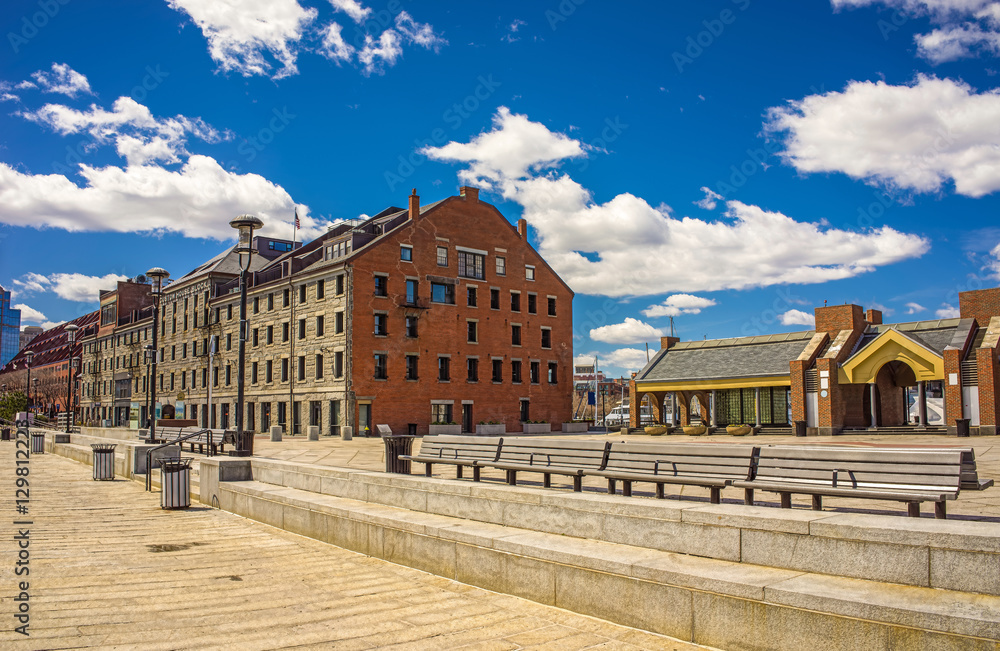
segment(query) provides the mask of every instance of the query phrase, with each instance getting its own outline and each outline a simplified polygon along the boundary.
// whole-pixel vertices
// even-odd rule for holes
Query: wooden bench
[[[560,441],[544,439],[518,437],[503,439],[496,460],[479,462],[477,466],[491,467],[505,471],[507,484],[516,485],[518,472],[531,472],[543,474],[543,487],[551,487],[551,474],[573,477],[573,491],[582,492],[582,477],[585,470],[598,470],[604,467],[610,442],[602,441]]]
[[[221,452],[224,452],[224,445],[228,443],[235,446],[236,430],[216,429],[188,428],[185,433],[190,433],[194,431],[201,431],[199,435],[181,442],[181,446],[186,443],[190,445],[190,451],[195,453],[195,446],[198,446],[198,452],[204,454],[206,445],[209,450],[209,456],[216,455]]]
[[[960,486],[961,490],[971,490],[980,491],[991,487],[995,484],[993,479],[984,479],[979,477],[975,456],[975,451],[971,448],[920,448],[920,451],[933,452],[941,452],[962,451],[962,466]]]
[[[608,481],[608,494],[615,494],[616,481],[622,481],[624,496],[631,496],[633,482],[650,482],[655,484],[656,497],[663,499],[665,483],[706,487],[710,489],[711,504],[720,504],[722,489],[731,485],[735,481],[748,479],[752,460],[757,448],[749,445],[644,443],[616,442],[611,444],[605,468],[585,470],[584,475],[605,477]]]
[[[423,437],[419,452],[414,455],[400,455],[400,459],[418,462],[425,464],[425,476],[431,477],[433,464],[455,465],[457,478],[463,478],[463,467],[471,467],[473,471],[473,481],[480,481],[481,469],[480,462],[495,461],[503,441],[502,437],[489,437],[450,435],[440,435]]]
[[[961,450],[944,451],[870,449],[797,446],[766,446],[759,448],[749,479],[734,482],[733,486],[745,488],[745,504],[754,505],[754,490],[779,493],[782,508],[791,508],[791,494],[808,494],[812,496],[812,509],[822,510],[822,496],[888,500],[906,503],[910,517],[920,517],[920,503],[927,501],[935,502],[935,517],[946,518],[946,500],[956,499],[960,489],[963,455]]]

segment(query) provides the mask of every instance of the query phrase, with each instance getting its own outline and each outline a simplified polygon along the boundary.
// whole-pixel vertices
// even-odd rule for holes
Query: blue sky
[[[614,375],[638,368],[671,325],[684,340],[808,329],[813,306],[849,302],[883,309],[889,322],[955,315],[958,291],[996,285],[1000,266],[1000,3],[987,0],[831,0],[791,3],[733,0],[651,3],[586,0],[465,3],[339,0],[179,0],[138,2],[10,1],[3,4],[0,64],[0,285],[12,290],[24,325],[59,323],[97,308],[97,290],[160,265],[178,277],[232,243],[228,220],[246,211],[262,217],[268,234],[290,237],[295,207],[303,220],[299,239],[316,237],[329,223],[404,205],[412,187],[429,203],[472,183],[511,220],[528,219],[533,243],[575,290],[575,353],[598,356]]]

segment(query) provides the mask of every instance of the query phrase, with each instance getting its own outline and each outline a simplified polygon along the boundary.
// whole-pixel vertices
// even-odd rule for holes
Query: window
[[[176,345],[172,345],[171,348],[171,359],[172,361],[176,360]]]
[[[537,314],[537,295],[530,292],[527,296],[527,312],[530,314]]]
[[[300,319],[298,323],[298,339],[300,340],[305,339],[306,333],[306,319]]]
[[[257,384],[258,380],[258,362],[251,362],[251,384]]]
[[[289,358],[282,358],[280,362],[280,378],[282,382],[287,382],[289,378],[288,369]]]
[[[502,382],[503,378],[502,376],[503,364],[503,359],[492,359],[492,381],[496,383]]]
[[[513,360],[511,364],[511,379],[513,383],[522,383],[522,362],[519,360]]]
[[[470,307],[477,307],[477,287],[467,287],[467,305]]]
[[[410,380],[418,380],[418,356],[414,355],[406,355],[406,362],[405,379]]]
[[[252,331],[252,345],[256,347],[259,345],[259,328],[254,328]]]
[[[458,251],[458,272],[459,276],[470,278],[481,279],[485,279],[485,255],[481,254],[464,251]]]
[[[467,382],[478,382],[478,358],[467,358]]]
[[[448,248],[444,246],[437,246],[437,266],[448,267]],[[461,259],[461,254],[459,254],[459,255]]]
[[[529,367],[529,377],[530,383],[534,384],[538,384],[540,380],[540,363],[537,361],[531,361]]]
[[[506,262],[505,257],[497,256],[496,259],[496,276],[506,276]]]
[[[431,283],[431,301],[436,303],[455,304],[454,286],[450,284],[438,283]]]
[[[341,274],[336,277],[335,286],[335,290],[337,295],[342,295],[345,290],[344,276],[345,275]]]
[[[551,330],[548,328],[542,328],[541,333],[541,347],[547,349],[551,348]]]
[[[323,378],[324,370],[323,359],[323,355],[317,353],[315,363],[315,378],[318,380]]]
[[[306,286],[307,285],[303,284],[299,286],[299,296],[298,300],[299,304],[306,303]]]
[[[453,404],[432,404],[431,406],[432,410],[431,419],[431,424],[449,424],[453,422]]]
[[[232,320],[233,318],[233,306],[228,304],[227,309],[227,320]]]
[[[186,359],[187,357],[187,351],[188,347],[186,341],[182,346],[182,356],[181,354],[182,359]]]
[[[498,310],[500,309],[500,290],[495,288],[491,288],[490,293],[490,305],[491,309]]]
[[[548,362],[548,382],[551,384],[557,384],[557,362]]]
[[[170,375],[170,389],[172,392],[175,388],[175,374],[172,372]]]
[[[418,280],[406,279],[406,297],[405,301],[407,305],[412,305],[416,304],[418,295]]]
[[[186,372],[182,372],[180,377],[181,383],[181,390],[185,390],[187,388],[186,385],[186,381],[187,377]]]
[[[412,261],[412,247],[407,245],[401,245],[400,252],[400,260],[405,261]]]
[[[511,329],[511,344],[514,346],[521,346],[521,325],[512,324]]]
[[[219,367],[212,367],[212,378],[213,386],[219,386]]]
[[[375,336],[387,336],[387,314],[374,314],[374,332]]]
[[[374,356],[374,379],[387,379],[387,355],[382,353],[376,353]]]
[[[266,371],[265,372],[265,382],[268,383],[272,382],[273,372],[273,364],[272,360],[267,360],[265,366]]]
[[[478,322],[470,320],[467,323],[467,343],[478,343],[477,330]]]
[[[530,402],[527,400],[520,400],[520,420],[523,422],[528,422],[530,419],[530,408],[529,410]]]
[[[228,351],[232,350],[232,333],[227,333],[226,338],[226,350]]]
[[[266,343],[270,345],[274,343],[274,329],[273,325],[268,325],[266,331]]]
[[[521,312],[521,302],[520,300],[521,296],[519,292],[511,291],[511,311],[517,312]]]
[[[525,277],[527,281],[535,281],[535,267],[532,265],[525,265]]]
[[[305,380],[306,371],[305,356],[299,356],[297,362],[297,380],[301,381]]]
[[[405,319],[406,337],[415,338],[417,337],[417,321],[418,321],[416,316],[406,316]]]
[[[324,318],[323,314],[316,317],[316,337],[324,336],[325,330]]]
[[[284,242],[268,241],[268,248],[271,250],[283,252],[287,252],[292,250],[292,244],[290,243]]]
[[[385,276],[374,276],[374,295],[377,296],[383,296],[383,297],[388,295],[387,283],[388,278]]]
[[[333,374],[335,378],[341,378],[343,375],[343,352],[334,352]]]
[[[268,311],[273,311],[274,307],[274,293],[272,292],[268,294],[267,301],[267,307]]]
[[[287,342],[289,339],[289,322],[282,322],[282,342]]]
[[[548,316],[556,316],[556,297],[547,297],[548,307]]]
[[[335,333],[340,334],[344,332],[344,311],[339,311],[335,313]]]
[[[225,370],[225,385],[227,386],[231,385],[232,381],[232,369],[231,365],[226,365]]]
[[[442,356],[443,357],[438,357],[438,381],[450,381],[450,358]]]
[[[288,307],[290,303],[290,290],[286,288],[283,291],[283,307]]]

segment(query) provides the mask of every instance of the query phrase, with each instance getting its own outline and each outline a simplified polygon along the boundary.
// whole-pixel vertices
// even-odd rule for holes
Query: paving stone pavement
[[[140,484],[132,481],[94,482],[89,467],[51,454],[30,458],[30,502],[27,517],[15,513],[15,444],[0,445],[0,619],[0,648],[14,650],[84,648],[145,649],[231,648],[235,649],[311,648],[334,649],[528,649],[685,650],[706,648],[483,590],[381,561],[196,504],[185,511],[161,511],[158,493],[144,493]],[[29,521],[29,576],[15,577],[18,527],[11,523],[26,517]],[[29,581],[29,638],[15,632],[17,581]],[[368,456],[377,457],[375,445],[365,445]]]

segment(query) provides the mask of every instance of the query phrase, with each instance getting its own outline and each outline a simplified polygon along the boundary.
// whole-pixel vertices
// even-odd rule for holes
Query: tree
[[[12,392],[0,397],[0,419],[4,419],[10,421],[14,421],[18,412],[23,412],[27,411],[27,398],[23,392]]]

